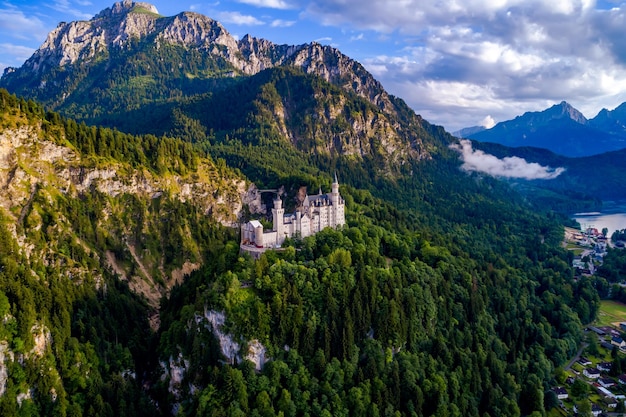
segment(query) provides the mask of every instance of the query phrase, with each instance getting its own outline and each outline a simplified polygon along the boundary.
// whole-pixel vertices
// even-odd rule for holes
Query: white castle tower
[[[340,201],[339,188],[339,184],[337,178],[336,172],[335,171],[334,180],[331,186],[331,192],[330,196],[331,206],[331,212],[329,218],[330,227],[336,227],[339,225],[345,224],[345,218],[343,214],[343,205]],[[338,212],[341,210],[341,213]]]
[[[284,241],[284,210],[282,207],[282,201],[278,194],[274,200],[273,199],[274,206],[272,210],[273,220],[273,231],[277,233],[277,239],[281,239],[281,236]]]

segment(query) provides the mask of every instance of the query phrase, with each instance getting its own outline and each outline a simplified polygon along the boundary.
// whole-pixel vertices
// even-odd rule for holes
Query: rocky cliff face
[[[46,40],[20,70],[29,71],[37,75],[45,75],[45,70],[72,65],[80,61],[88,62],[100,55],[106,54],[111,47],[123,47],[134,38],[141,38],[154,31],[159,17],[157,9],[151,4],[125,0],[101,12],[89,21],[61,22],[56,29],[49,33]]]
[[[123,163],[103,159],[85,158],[65,142],[62,134],[49,137],[42,127],[42,121],[31,121],[6,115],[0,119],[0,219],[18,242],[22,252],[27,258],[40,260],[47,267],[59,267],[79,282],[91,280],[97,285],[102,281],[101,270],[76,262],[69,262],[62,254],[69,247],[77,247],[96,263],[107,268],[129,283],[131,289],[144,296],[155,308],[163,295],[186,275],[200,266],[202,259],[192,239],[180,245],[188,247],[186,254],[176,265],[166,263],[163,239],[160,223],[173,221],[163,216],[169,209],[155,213],[159,217],[137,223],[136,218],[149,216],[149,205],[167,205],[171,200],[194,206],[198,214],[230,226],[236,223],[245,206],[252,214],[263,209],[258,191],[255,186],[236,175],[222,172],[210,160],[201,160],[196,170],[186,175],[172,174],[158,175],[144,168],[133,168]],[[69,215],[63,201],[72,201],[80,207],[83,201],[95,195],[102,196],[100,208],[94,213],[91,228],[110,242],[99,245],[98,240],[83,234]],[[182,229],[181,237],[192,235],[189,230]],[[139,203],[129,208],[128,201]],[[153,321],[154,326],[158,326],[158,316]],[[188,227],[172,224],[167,227]]]
[[[74,197],[89,191],[92,187],[113,198],[123,194],[134,194],[149,198],[156,198],[166,192],[182,202],[190,201],[199,206],[205,214],[211,213],[216,220],[226,225],[233,225],[245,204],[255,210],[260,209],[260,199],[255,187],[244,180],[235,178],[225,181],[219,177],[214,166],[207,162],[202,162],[196,173],[188,176],[172,175],[160,177],[146,170],[130,170],[123,165],[111,164],[102,168],[85,162],[70,148],[39,138],[40,132],[36,126],[24,126],[14,129],[3,129],[0,133],[0,206],[8,212],[15,212],[16,208],[25,206],[34,187],[51,187]]]

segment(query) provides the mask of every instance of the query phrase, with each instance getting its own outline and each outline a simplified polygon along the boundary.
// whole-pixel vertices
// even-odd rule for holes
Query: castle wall
[[[320,194],[311,197],[307,196],[302,208],[295,213],[285,216],[281,199],[275,199],[272,211],[273,219],[273,232],[263,232],[263,226],[257,221],[251,221],[242,226],[242,245],[253,244],[260,248],[269,248],[280,247],[286,238],[297,236],[304,238],[313,235],[327,227],[336,227],[345,225],[345,202],[341,197],[338,190],[339,186],[336,177],[332,187],[332,192],[327,194]]]

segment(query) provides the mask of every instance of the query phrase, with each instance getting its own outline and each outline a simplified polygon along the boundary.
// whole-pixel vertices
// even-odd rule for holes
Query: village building
[[[605,388],[609,388],[615,385],[615,383],[612,379],[608,378],[599,378],[599,380],[598,381],[601,386]]]
[[[583,375],[588,378],[593,379],[598,379],[600,376],[600,371],[596,368],[585,368],[583,371]]]
[[[626,341],[625,341],[620,337],[619,337],[616,336],[611,339],[611,344],[621,349],[626,347]]]
[[[555,387],[554,386],[553,391],[559,400],[567,399],[569,397],[568,393],[566,389],[562,387]]]
[[[601,340],[599,345],[606,349],[610,351],[612,351],[613,347],[613,345],[609,342],[605,340]]]
[[[602,329],[592,326],[590,326],[586,329],[595,333],[599,336],[603,336],[606,335],[606,332]]]
[[[596,404],[592,404],[592,414],[594,417],[598,417],[602,413],[602,409],[597,405]],[[574,405],[573,410],[575,414],[578,414],[578,410],[576,405]]]
[[[603,411],[601,407],[600,407],[596,404],[592,404],[592,414],[594,417],[598,417],[602,412]]]
[[[604,402],[609,409],[612,409],[617,408],[618,402],[616,399],[608,397],[604,397]]]
[[[287,238],[298,237],[302,238],[313,235],[328,227],[336,228],[345,225],[345,202],[339,192],[339,184],[336,175],[331,186],[331,192],[325,194],[320,190],[318,194],[313,196],[306,195],[301,206],[296,209],[295,213],[286,214],[279,196],[273,201],[272,215],[273,219],[273,226],[272,231],[265,231],[263,226],[258,220],[253,220],[244,224],[241,229],[241,243],[243,250],[247,246],[252,246],[258,248],[279,248]]]

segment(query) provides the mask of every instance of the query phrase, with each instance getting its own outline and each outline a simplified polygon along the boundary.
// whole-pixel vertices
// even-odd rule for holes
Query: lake
[[[596,228],[600,233],[605,226],[609,230],[607,236],[610,237],[615,230],[619,230],[626,229],[626,210],[619,212],[613,212],[611,209],[611,212],[577,213],[571,216],[581,225],[581,229],[584,230],[588,228]]]

